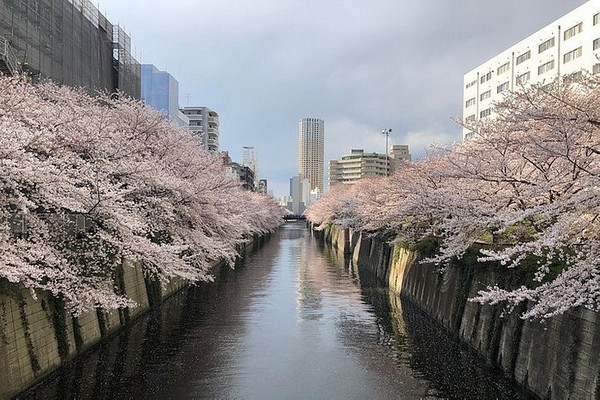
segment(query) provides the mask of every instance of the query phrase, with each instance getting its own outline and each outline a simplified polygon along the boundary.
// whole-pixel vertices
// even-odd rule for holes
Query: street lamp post
[[[385,143],[386,151],[386,167],[385,176],[388,176],[389,172],[389,155],[388,157],[389,150],[388,145],[389,135],[391,134],[392,130],[391,128],[387,128],[382,130],[382,134],[386,136],[386,145]]]

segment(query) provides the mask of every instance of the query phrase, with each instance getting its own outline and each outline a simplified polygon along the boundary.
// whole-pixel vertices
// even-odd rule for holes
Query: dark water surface
[[[19,398],[34,399],[385,399],[527,399],[496,371],[491,370],[448,337],[443,330],[411,305],[393,295],[326,248],[321,248],[303,224],[286,224],[264,247],[248,257],[234,270],[223,269],[217,282],[184,291],[169,299],[160,310],[143,317],[129,328]]]

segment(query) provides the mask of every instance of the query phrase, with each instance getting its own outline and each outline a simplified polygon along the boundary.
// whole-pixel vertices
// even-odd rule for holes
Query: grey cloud
[[[218,111],[221,117],[221,145],[236,158],[244,144],[258,148],[261,176],[271,180],[277,194],[287,194],[287,178],[297,174],[297,126],[299,118],[313,116],[326,121],[326,155],[336,157],[348,153],[354,142],[366,148],[365,133],[370,133],[376,143],[381,128],[394,128],[394,143],[409,143],[418,156],[433,141],[451,141],[460,139],[461,131],[450,119],[461,112],[463,74],[584,2],[580,0],[512,0],[494,1],[472,0],[372,0],[368,2],[355,0],[254,0],[221,0],[152,2],[141,0],[100,0],[100,10],[107,10],[109,20],[125,25],[143,62],[167,69],[180,83],[181,104],[189,93],[191,104],[206,105]]]

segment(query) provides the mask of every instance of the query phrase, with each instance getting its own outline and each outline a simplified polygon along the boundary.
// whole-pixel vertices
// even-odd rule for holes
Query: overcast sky
[[[433,143],[448,143],[461,140],[461,129],[451,120],[462,113],[462,86],[465,73],[582,4],[584,0],[322,0],[180,0],[160,1],[138,0],[97,0],[98,9],[114,24],[119,24],[130,34],[136,58],[170,73],[179,82],[180,106],[206,106],[218,112],[220,117],[220,146],[239,162],[243,145],[257,148],[260,178],[267,178],[275,196],[288,195],[290,177],[297,175],[298,123],[302,117],[322,118],[325,122],[325,173],[330,159],[336,159],[356,148],[385,153],[385,137],[381,134],[382,128],[391,128],[390,144],[408,144],[415,160]]]

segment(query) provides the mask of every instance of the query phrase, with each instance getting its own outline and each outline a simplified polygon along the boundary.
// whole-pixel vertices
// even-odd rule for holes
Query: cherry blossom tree
[[[445,148],[439,148],[420,162],[410,164],[388,179],[362,182],[353,188],[338,189],[330,196],[325,196],[306,213],[315,224],[329,223],[347,227],[349,220],[356,229],[393,234],[397,243],[410,244],[431,236],[439,243],[438,252],[426,261],[444,265],[454,258],[459,258],[476,243],[485,243],[479,261],[498,261],[507,267],[533,270],[533,280],[515,288],[488,287],[473,300],[494,304],[502,302],[511,306],[528,299],[531,305],[523,317],[549,317],[579,305],[596,310],[600,309],[600,283],[597,264],[599,258],[600,162],[600,79],[588,77],[577,82],[558,81],[544,86],[534,86],[511,93],[495,106],[497,117],[472,124],[469,128],[477,132],[476,138]]]
[[[166,121],[162,115],[136,100],[104,93],[91,97],[82,90],[67,88],[48,83],[32,86],[13,78],[0,78],[0,191],[0,242],[2,257],[0,277],[22,284],[29,288],[46,290],[63,297],[75,312],[93,307],[112,308],[132,305],[131,301],[113,290],[115,270],[126,267],[126,260],[142,265],[144,272],[165,283],[176,277],[192,282],[211,279],[210,268],[212,262],[222,260],[232,265],[237,255],[237,248],[253,235],[270,232],[279,226],[283,212],[269,197],[245,192],[238,181],[226,175],[221,156],[203,151],[190,133]]]

